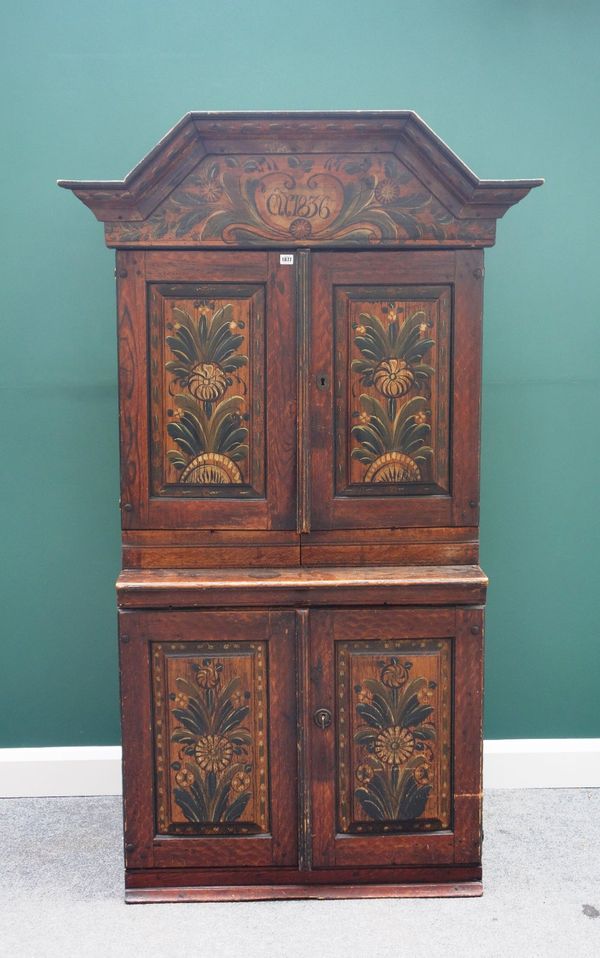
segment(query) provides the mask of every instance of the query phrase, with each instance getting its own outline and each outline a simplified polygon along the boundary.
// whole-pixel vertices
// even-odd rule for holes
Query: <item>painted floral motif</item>
[[[216,687],[219,683],[220,670],[218,664],[213,660],[207,659],[203,661],[202,666],[198,666],[195,671],[195,675],[196,681],[199,687],[205,689]]]
[[[394,726],[380,733],[375,741],[374,748],[375,753],[380,760],[385,763],[391,765],[399,765],[406,761],[414,752],[415,744],[415,739],[411,732],[407,729]]]
[[[175,781],[174,798],[187,821],[197,823],[233,822],[239,820],[252,796],[251,781],[252,763],[248,757],[252,740],[249,728],[244,724],[250,713],[250,692],[242,689],[240,677],[234,677],[226,683],[222,682],[223,663],[216,658],[206,658],[193,666],[196,686],[180,677],[175,681],[179,692],[170,694],[172,715],[180,723],[171,734],[171,741],[179,746],[179,760],[171,763]],[[186,706],[181,708],[181,696],[185,696]]]
[[[191,394],[203,402],[210,402],[218,399],[227,389],[228,381],[224,371],[221,367],[216,364],[210,363],[200,363],[193,367],[193,368],[188,380],[188,388]]]
[[[384,395],[391,398],[398,398],[408,393],[415,381],[415,375],[413,370],[404,359],[391,358],[382,361],[375,369],[373,377],[373,382],[376,388]]]
[[[214,164],[210,169],[207,175],[201,177],[198,181],[198,197],[207,204],[216,204],[221,198],[223,194],[223,188],[217,175],[218,170]]]
[[[238,352],[245,339],[240,333],[245,323],[234,321],[231,303],[212,310],[205,304],[199,304],[198,320],[179,307],[173,307],[173,333],[167,337],[166,342],[174,358],[166,362],[165,367],[173,376],[174,383],[186,391],[174,393],[175,420],[167,424],[167,432],[179,448],[167,451],[167,457],[179,474],[179,482],[206,485],[234,484],[243,482],[242,472],[238,464],[248,457],[248,430],[244,423],[248,416],[243,411],[245,399],[240,395],[223,398],[233,384],[239,369],[247,364],[248,357]]]
[[[382,682],[387,686],[391,688],[399,688],[406,683],[409,675],[409,670],[397,661],[395,661],[386,666],[383,670],[381,676]]]
[[[422,477],[421,467],[428,461],[433,451],[426,443],[431,430],[428,423],[418,422],[416,416],[427,411],[428,403],[424,397],[415,397],[404,404],[392,419],[384,406],[374,397],[363,394],[360,398],[360,423],[352,428],[352,434],[359,444],[352,452],[352,457],[365,464],[367,468],[363,477],[363,482],[381,482],[394,483],[419,481]]]
[[[372,780],[374,774],[374,770],[372,766],[368,764],[362,764],[357,767],[356,772],[356,777],[358,782],[363,786]]]
[[[415,781],[420,785],[425,784],[429,785],[433,783],[433,775],[434,775],[432,766],[426,763],[423,763],[415,768],[414,773]]]
[[[245,792],[250,786],[251,781],[249,775],[245,772],[239,771],[232,777],[231,784],[232,789],[236,792]]]
[[[422,360],[436,343],[427,336],[429,326],[425,312],[419,309],[402,322],[400,316],[401,308],[390,302],[381,310],[383,318],[370,313],[360,313],[359,321],[353,324],[355,344],[363,358],[353,360],[351,367],[363,386],[380,394],[381,400],[375,395],[364,392],[359,397],[359,411],[355,414],[359,421],[352,429],[352,435],[359,445],[352,450],[352,456],[367,466],[362,481],[396,483],[420,481],[423,477],[423,467],[433,454],[428,442],[431,431],[428,398],[423,395],[435,370]]]
[[[380,180],[375,187],[374,193],[376,201],[385,207],[392,205],[395,201],[399,199],[401,195],[401,189],[398,180],[386,177]]]
[[[211,772],[219,772],[226,768],[231,763],[233,755],[233,744],[225,737],[217,735],[209,735],[207,736],[202,736],[198,741],[195,748],[195,758],[196,762],[201,769]]]
[[[191,772],[186,770],[183,770],[176,773],[175,778],[177,784],[182,787],[190,787],[194,782],[194,776]]]
[[[426,689],[432,693],[431,702],[435,699],[436,682],[422,677],[410,679],[413,663],[409,661],[400,662],[395,655],[388,660],[378,662],[379,679],[367,678],[355,687],[357,714],[364,724],[358,727],[354,736],[359,761],[355,774],[358,784],[355,795],[368,819],[375,821],[404,822],[416,819],[423,814],[432,788],[434,752],[436,728],[432,718],[435,706],[421,703],[420,693]],[[370,700],[364,697],[365,690],[371,694]]]
[[[309,220],[304,218],[298,218],[290,223],[289,232],[292,237],[296,239],[307,239],[311,236],[312,230],[312,226]]]

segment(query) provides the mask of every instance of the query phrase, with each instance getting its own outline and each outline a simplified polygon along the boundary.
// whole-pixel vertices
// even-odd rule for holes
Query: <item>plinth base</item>
[[[483,892],[482,881],[467,881],[458,883],[385,884],[357,885],[278,885],[179,887],[127,889],[125,893],[125,901],[130,904],[169,902],[198,902],[313,899],[406,898],[479,897]]]

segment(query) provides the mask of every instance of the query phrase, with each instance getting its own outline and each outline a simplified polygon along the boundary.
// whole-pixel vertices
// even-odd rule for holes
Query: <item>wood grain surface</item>
[[[248,570],[234,569],[190,571],[182,570],[124,570],[117,581],[118,602],[121,608],[135,608],[246,605],[381,604],[434,605],[456,603],[473,605],[484,601],[488,579],[478,566],[437,567],[433,566],[409,567],[315,567],[281,568]]]

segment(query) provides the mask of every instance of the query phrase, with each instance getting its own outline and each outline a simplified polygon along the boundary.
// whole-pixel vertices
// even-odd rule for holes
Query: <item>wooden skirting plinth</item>
[[[170,902],[198,902],[314,899],[321,900],[340,899],[478,897],[483,893],[482,881],[468,881],[457,883],[387,884],[369,885],[272,885],[222,886],[126,889],[125,901],[130,904]]]

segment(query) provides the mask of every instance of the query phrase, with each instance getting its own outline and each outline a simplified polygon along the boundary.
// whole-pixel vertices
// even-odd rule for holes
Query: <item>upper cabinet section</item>
[[[479,510],[479,425],[483,248],[494,243],[496,220],[542,180],[481,180],[412,112],[187,114],[122,182],[64,182],[104,223],[108,246],[117,248],[121,454],[121,501],[125,565],[151,568],[314,564],[476,563]]]
[[[107,182],[60,181],[60,185],[73,191],[105,224],[107,245],[115,247],[351,247],[485,247],[494,243],[496,220],[543,180],[480,181],[416,114],[407,111],[394,113],[273,114],[187,114],[123,181]]]

